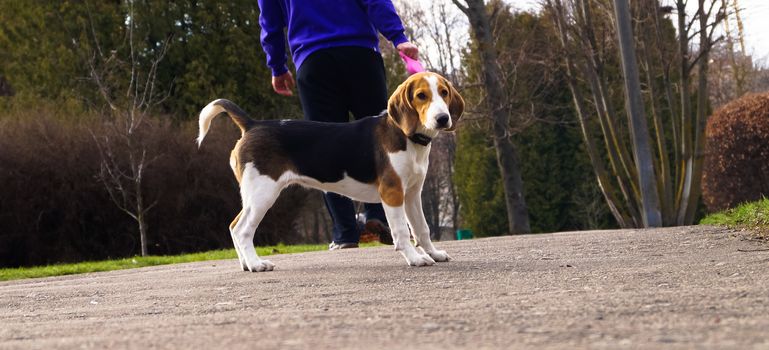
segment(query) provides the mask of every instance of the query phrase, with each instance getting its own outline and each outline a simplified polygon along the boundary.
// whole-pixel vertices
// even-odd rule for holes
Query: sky
[[[769,0],[737,0],[741,9],[741,15],[743,20],[747,54],[752,56],[754,64],[764,67],[769,67]],[[543,0],[504,0],[514,7],[525,10],[536,10],[540,8],[540,4]],[[420,5],[426,9],[433,0],[419,0]],[[696,6],[697,0],[688,0],[691,8],[690,13],[694,13],[694,6]],[[664,4],[672,4],[674,0],[660,0]],[[435,54],[431,48],[427,46],[427,54]],[[736,23],[733,19],[729,24],[736,29]],[[451,0],[441,0],[449,3]],[[411,0],[401,0],[404,1],[413,1]]]
[[[754,61],[760,63],[764,66],[769,65],[769,38],[764,35],[769,35],[769,1],[765,0],[739,0],[739,4],[742,9],[741,14],[743,19],[746,43],[748,54],[752,54]]]
[[[769,65],[769,38],[763,35],[769,36],[769,0],[738,0],[738,4],[742,10],[741,15],[743,19],[747,53],[753,56],[754,62],[760,64],[765,67]],[[530,9],[539,7],[540,0],[508,0],[508,2],[514,6],[523,9]],[[689,0],[689,5],[696,5],[696,0]],[[673,4],[671,0],[662,0],[663,3]],[[732,21],[731,25],[736,26],[736,23]]]

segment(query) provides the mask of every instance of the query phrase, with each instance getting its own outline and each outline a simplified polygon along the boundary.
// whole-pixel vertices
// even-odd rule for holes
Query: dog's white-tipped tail
[[[199,134],[197,140],[198,147],[200,147],[210,127],[212,121],[216,116],[225,111],[225,109],[216,103],[221,102],[221,99],[218,99],[208,104],[201,112],[199,118]]]
[[[242,133],[244,133],[254,125],[255,121],[249,118],[246,112],[245,112],[233,102],[226,99],[217,99],[208,104],[201,112],[199,118],[199,133],[197,141],[199,148],[210,127],[212,119],[223,112],[227,112],[227,113],[236,125],[240,128]]]

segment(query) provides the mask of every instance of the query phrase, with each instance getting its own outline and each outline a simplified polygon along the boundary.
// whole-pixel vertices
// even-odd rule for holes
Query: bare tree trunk
[[[530,232],[530,227],[527,209],[523,193],[523,184],[521,174],[518,165],[518,160],[514,146],[509,136],[503,134],[507,134],[507,127],[503,128],[496,126],[494,132],[494,144],[496,149],[497,161],[501,174],[506,203],[508,222],[508,229],[511,234],[521,234]]]
[[[505,98],[503,84],[500,79],[502,75],[497,63],[497,55],[491,35],[490,21],[483,0],[466,0],[467,6],[463,5],[457,0],[452,0],[468,17],[473,34],[479,47],[484,90],[486,94],[486,105],[491,114],[493,138],[498,165],[500,170],[505,197],[509,233],[513,234],[530,233],[530,227],[527,208],[523,194],[523,183],[514,145],[510,137],[509,128],[510,113]]]
[[[678,220],[683,224],[693,222],[697,207],[702,191],[701,187],[702,169],[704,157],[705,139],[705,130],[708,114],[709,93],[708,88],[709,51],[712,45],[710,35],[706,29],[702,29],[699,33],[699,44],[702,51],[698,61],[698,76],[697,107],[694,128],[694,144],[691,179],[691,191],[685,212],[682,212],[683,216],[683,220]],[[709,16],[704,15],[705,7],[704,0],[699,0],[700,22],[700,28],[707,28],[707,20]]]
[[[733,7],[733,15],[737,25],[737,39],[740,45],[739,51],[740,55],[739,60],[737,58],[732,31],[730,27],[729,16],[724,16],[724,29],[727,42],[728,54],[732,71],[732,76],[734,80],[734,92],[730,95],[733,98],[742,96],[748,90],[747,81],[749,80],[748,73],[751,67],[746,67],[746,53],[744,39],[744,30],[739,8],[738,0],[722,0],[722,7],[727,11],[730,5]]]
[[[147,239],[147,226],[145,218],[144,219],[144,214],[140,214],[137,218],[140,234],[141,256],[148,256]]]
[[[447,189],[447,200],[448,212],[450,216],[450,221],[451,235],[454,235],[458,228],[459,205],[459,198],[457,194],[455,182],[453,180],[453,175],[448,178]],[[454,161],[456,156],[456,144],[457,140],[453,134],[448,147],[449,157],[448,170],[450,174],[454,174],[455,165]]]
[[[692,61],[685,53],[688,49],[689,25],[679,36],[682,53],[682,66],[688,74],[693,68],[695,64],[698,68],[697,103],[696,115],[692,119],[689,99],[683,102],[688,109],[686,114],[682,114],[682,118],[686,118],[691,121],[683,128],[682,144],[683,164],[684,171],[680,181],[680,204],[676,224],[683,225],[693,222],[697,207],[701,194],[700,186],[702,174],[702,167],[705,138],[704,131],[707,120],[708,96],[708,84],[707,77],[709,66],[709,53],[714,43],[713,36],[717,23],[725,18],[726,5],[722,2],[722,7],[717,9],[713,23],[708,22],[718,1],[712,0],[708,10],[704,0],[698,0],[698,9],[695,17],[699,23],[699,44],[699,53]],[[685,8],[686,0],[677,0],[677,7],[680,12]],[[687,92],[689,81],[687,76],[686,85],[682,84],[682,91]],[[679,25],[685,22],[685,16],[679,15]],[[687,93],[681,96],[692,96]]]
[[[689,200],[689,195],[691,188],[690,178],[692,167],[692,156],[691,152],[692,136],[691,123],[687,121],[691,115],[691,95],[689,89],[690,82],[689,53],[689,42],[688,33],[684,32],[682,28],[687,28],[685,0],[677,0],[676,5],[678,13],[678,21],[679,31],[684,34],[679,36],[679,43],[681,87],[681,135],[679,148],[681,156],[680,163],[678,164],[680,177],[678,187],[679,189],[676,201],[679,209],[676,221],[678,225],[682,225]]]
[[[716,26],[724,18],[726,7],[724,0],[697,0],[697,11],[694,17],[686,18],[686,0],[674,0],[677,13],[677,48],[673,54],[667,46],[669,42],[661,15],[673,9],[660,6],[657,0],[637,1],[640,16],[636,24],[642,59],[645,69],[651,116],[654,124],[658,159],[652,153],[638,74],[638,65],[634,49],[628,0],[614,0],[621,57],[626,81],[626,102],[630,120],[629,127],[635,161],[627,162],[627,143],[617,137],[621,124],[608,104],[610,96],[607,92],[607,74],[603,68],[609,39],[612,32],[591,22],[590,6],[600,0],[545,0],[546,10],[551,12],[557,26],[571,91],[583,131],[587,150],[606,200],[620,225],[628,222],[623,219],[629,215],[635,226],[678,225],[692,224],[700,196],[700,186],[704,140],[704,127],[709,106],[708,97],[708,53],[714,43],[713,36]],[[604,137],[606,155],[611,165],[611,174],[601,175],[605,172],[601,152],[597,152],[586,128],[585,107],[589,107],[579,90],[583,89],[581,81],[585,81],[592,94],[596,115]],[[612,177],[625,199],[625,207],[615,206],[609,190],[615,186]],[[663,130],[663,114],[670,113],[670,130]],[[699,34],[696,52],[690,41]],[[697,87],[691,86],[696,66]],[[671,158],[668,149],[668,137],[672,142]],[[696,112],[692,108],[693,96],[696,97]],[[677,71],[678,80],[672,79],[672,71]],[[595,38],[598,28],[602,37]],[[661,74],[662,82],[656,83]],[[671,69],[676,64],[680,69]]]
[[[616,196],[617,191],[610,179],[610,175],[605,166],[604,161],[593,138],[587,115],[588,111],[584,104],[585,99],[580,89],[576,78],[577,70],[572,56],[565,54],[564,59],[566,64],[567,80],[584,140],[586,149],[600,189],[612,214],[619,225],[623,228],[636,227],[633,214],[628,215],[628,210],[624,210],[619,206],[623,203]],[[571,44],[568,32],[565,10],[560,0],[555,0],[547,3],[553,12],[552,18],[554,22],[562,49],[567,52]],[[606,127],[602,124],[607,150],[611,151],[611,145],[606,134]],[[624,204],[631,205],[627,192],[623,191],[625,198]],[[599,111],[598,116],[599,121],[603,123],[604,119]],[[594,99],[598,89],[593,86]],[[586,75],[591,69],[584,69]],[[617,169],[614,165],[614,173],[617,173]],[[589,79],[594,82],[598,79]],[[600,110],[597,104],[595,109]]]
[[[114,138],[110,135],[99,137],[92,133],[101,157],[101,170],[98,176],[116,206],[135,220],[139,230],[141,255],[148,255],[148,247],[146,214],[157,204],[157,200],[150,202],[142,190],[144,182],[143,176],[146,169],[156,158],[147,156],[147,150],[137,129],[142,127],[152,107],[160,103],[164,98],[156,88],[158,65],[167,52],[171,38],[166,39],[148,66],[143,66],[138,60],[140,50],[135,47],[134,31],[136,18],[132,1],[125,1],[127,9],[126,40],[129,50],[129,56],[125,62],[119,56],[104,57],[96,32],[91,24],[92,41],[97,51],[91,54],[88,62],[91,77],[104,101],[110,108]],[[122,88],[117,76],[113,76],[113,68],[124,64],[131,70],[128,74],[130,81],[124,93],[118,90]]]
[[[609,174],[604,166],[596,147],[587,117],[587,112],[583,103],[584,99],[576,83],[574,63],[570,55],[565,55],[564,59],[566,62],[566,76],[572,96],[578,119],[582,136],[585,141],[585,149],[588,155],[600,189],[612,214],[622,228],[628,228],[633,227],[633,223],[632,218],[626,215],[618,207],[619,202],[616,197],[614,187],[609,180]],[[566,28],[562,14],[563,8],[560,2],[556,1],[554,6],[558,14],[553,19],[556,23],[556,27],[558,31],[561,46],[565,51],[568,46]]]
[[[137,175],[134,180],[134,192],[136,196],[136,220],[139,226],[140,242],[141,256],[148,256],[147,227],[145,213],[149,210],[145,207],[142,188],[143,170],[145,158],[143,155],[139,164],[131,164],[131,165],[137,173]],[[134,157],[131,157],[133,162]],[[131,152],[134,150],[128,150]]]
[[[627,0],[614,0],[616,21],[625,85],[626,105],[633,146],[633,151],[637,169],[642,203],[642,216],[645,227],[661,227],[662,223],[654,166],[649,141],[649,135],[640,87],[640,81],[634,45],[630,14]]]
[[[655,78],[656,73],[651,58],[654,31],[645,31],[640,25],[642,20],[650,21],[655,24],[658,8],[658,1],[645,1],[638,4],[638,13],[647,15],[641,20],[637,21],[637,32],[639,37],[640,55],[650,98],[651,115],[653,123],[657,151],[655,161],[658,171],[657,177],[659,184],[658,189],[663,226],[673,224],[675,215],[673,204],[673,187],[670,168],[670,163],[665,135],[665,130],[662,119],[660,103],[658,96],[662,96],[659,92]]]
[[[604,65],[605,59],[595,35],[591,2],[586,0],[580,0],[574,2],[578,26],[582,32],[580,44],[586,58],[583,71],[591,90],[599,124],[601,128],[609,162],[620,191],[625,200],[627,209],[636,227],[642,225],[641,210],[642,206],[635,174],[637,173],[636,168],[626,147],[626,143],[621,136],[617,116],[612,101],[609,83]],[[565,14],[562,8],[560,13]]]

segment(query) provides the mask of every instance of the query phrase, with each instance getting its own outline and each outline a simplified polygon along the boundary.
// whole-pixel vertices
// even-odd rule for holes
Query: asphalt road
[[[208,349],[386,349],[631,348],[769,348],[769,245],[740,238],[741,234],[710,227],[689,227],[651,230],[599,231],[520,236],[437,243],[452,255],[453,261],[430,267],[407,267],[404,260],[389,247],[271,256],[276,268],[274,272],[250,273],[240,271],[236,260],[203,262],[53,278],[0,282],[0,348],[39,349],[69,348]]]

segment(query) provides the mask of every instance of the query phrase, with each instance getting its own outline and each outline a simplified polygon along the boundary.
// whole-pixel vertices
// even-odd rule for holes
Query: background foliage
[[[94,135],[111,135],[109,111],[93,81],[91,66],[105,69],[118,91],[129,85],[130,66],[113,63],[128,61],[127,9],[124,1],[0,1],[0,267],[130,256],[139,251],[135,222],[115,207],[97,177],[101,162]],[[146,69],[167,44],[168,51],[157,70],[157,88],[166,95],[140,130],[141,143],[158,158],[149,165],[144,190],[150,200],[159,203],[148,214],[150,254],[170,254],[231,247],[227,226],[240,209],[237,185],[229,169],[228,154],[239,133],[227,118],[218,119],[200,151],[194,146],[199,108],[221,96],[237,102],[256,119],[302,118],[298,98],[281,97],[271,91],[269,74],[259,40],[257,1],[134,1],[134,40],[138,67]],[[487,6],[510,113],[509,135],[515,144],[533,233],[616,227],[596,183],[573,106],[555,28],[547,12],[519,12],[501,1],[488,1]],[[477,236],[508,234],[504,196],[487,116],[480,107],[486,97],[482,88],[478,49],[462,19],[448,2],[434,2],[430,11],[422,11],[405,2],[397,4],[410,37],[423,48],[435,44],[439,57],[426,57],[427,67],[446,75],[459,88],[467,102],[466,114],[457,134],[434,144],[429,176],[449,180],[431,182],[422,195],[431,230],[450,232],[457,228],[471,228]],[[256,245],[329,241],[330,220],[318,192],[295,188],[285,191],[256,234]],[[602,58],[609,99],[619,111],[623,103],[620,70],[610,18],[600,15],[594,21],[602,37]],[[381,45],[390,92],[406,77],[405,70],[392,46],[384,40]],[[731,66],[724,64],[708,72],[719,79],[722,96],[733,96],[729,89]],[[664,19],[665,43],[675,44],[672,24]],[[748,66],[749,76],[764,77],[769,76],[761,67]],[[597,136],[601,126],[594,119],[586,124]],[[717,57],[729,57],[730,52],[720,45]],[[664,123],[670,123],[671,112],[661,111]],[[619,134],[620,142],[626,143],[627,135]],[[758,82],[750,89],[761,90]]]
[[[612,227],[613,223],[602,201],[586,155],[582,149],[579,131],[570,103],[571,97],[564,81],[564,73],[558,62],[557,43],[548,19],[544,15],[525,12],[517,12],[501,2],[492,2],[489,6],[496,15],[492,23],[496,47],[505,66],[507,94],[513,116],[509,129],[519,152],[518,157],[524,183],[524,193],[529,211],[532,232],[545,232]],[[463,224],[480,236],[507,234],[506,218],[500,216],[505,207],[500,176],[489,136],[489,121],[477,114],[459,130],[458,151],[455,179],[462,208],[461,215]],[[479,77],[477,56],[473,42],[465,59],[469,81],[478,81]],[[482,92],[473,87],[462,92],[471,106],[479,105],[484,97]]]

